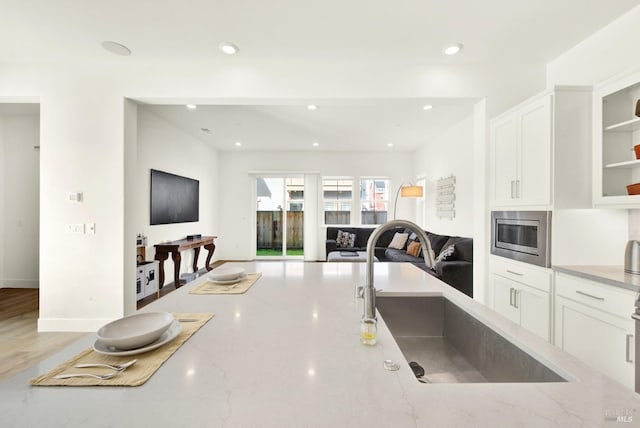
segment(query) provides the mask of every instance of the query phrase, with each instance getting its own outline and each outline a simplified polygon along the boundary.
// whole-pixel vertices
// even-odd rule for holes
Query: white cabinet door
[[[551,94],[530,103],[520,112],[520,141],[519,178],[516,183],[515,190],[519,205],[551,205],[551,142],[552,138],[551,119]]]
[[[515,303],[520,312],[520,322],[521,326],[543,338],[548,341],[550,340],[550,294],[528,286],[524,284],[520,284],[516,294]]]
[[[504,116],[497,119],[491,123],[491,146],[490,185],[492,193],[492,206],[547,206],[552,204],[552,147],[553,131],[552,126],[553,94],[547,94],[530,101],[513,110]]]
[[[563,297],[558,296],[556,300],[556,345],[578,358],[593,368],[600,371],[629,388],[634,389],[635,374],[634,361],[634,324],[632,320],[618,317]]]
[[[515,292],[516,292],[518,283],[494,274],[491,274],[491,279],[493,291],[493,309],[500,314],[506,317],[516,323],[520,324],[520,317],[519,310],[514,306]]]
[[[492,186],[494,205],[513,205],[516,201],[515,187],[518,179],[518,145],[517,122],[514,117],[509,117],[508,119],[495,123],[492,129],[492,175],[493,181]]]

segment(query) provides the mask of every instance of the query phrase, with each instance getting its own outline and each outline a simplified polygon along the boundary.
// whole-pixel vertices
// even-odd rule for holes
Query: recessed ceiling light
[[[317,108],[317,105],[308,105],[307,108],[309,110],[317,110],[318,106]]]
[[[186,106],[188,109],[192,109],[192,110],[197,108],[198,107],[194,104],[186,104]]]
[[[231,43],[225,42],[219,45],[220,50],[226,54],[232,55],[236,54],[239,50],[237,46]]]
[[[444,47],[443,52],[447,55],[454,55],[458,53],[463,49],[463,45],[460,43],[456,43],[458,44],[454,44]]]
[[[387,143],[388,148],[389,147],[393,147],[393,143]]]
[[[107,51],[117,55],[124,56],[128,56],[132,54],[131,50],[127,47],[119,43],[112,41],[102,41],[102,47]]]
[[[427,105],[429,104],[425,105],[422,107],[424,111],[425,110],[429,110],[433,109],[433,106],[431,105]]]
[[[238,141],[237,141],[233,144],[236,144],[234,145],[238,147],[242,146],[242,143]]]
[[[311,144],[315,147],[318,147],[319,145],[319,143],[318,142],[314,142]]]

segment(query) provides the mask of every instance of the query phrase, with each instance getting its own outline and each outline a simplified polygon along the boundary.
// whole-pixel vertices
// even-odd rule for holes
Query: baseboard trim
[[[91,319],[45,318],[38,318],[38,332],[94,332],[104,325],[113,320],[114,319]]]
[[[39,288],[39,280],[35,279],[4,279],[1,281],[2,285],[0,288]]]

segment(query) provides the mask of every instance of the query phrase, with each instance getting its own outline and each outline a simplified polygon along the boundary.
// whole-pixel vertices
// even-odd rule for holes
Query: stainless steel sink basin
[[[425,374],[423,378],[430,383],[526,382],[566,382],[567,380],[512,343],[444,297],[380,297],[376,297],[376,307],[408,362],[414,361],[424,368]]]

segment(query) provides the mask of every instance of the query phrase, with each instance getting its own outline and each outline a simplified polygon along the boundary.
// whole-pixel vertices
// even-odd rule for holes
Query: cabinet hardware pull
[[[515,197],[514,187],[515,185],[515,180],[511,180],[510,185],[511,183],[511,199],[514,199]]]
[[[506,272],[511,273],[511,274],[519,276],[523,276],[524,274],[516,272],[510,270],[506,270]]]
[[[625,357],[625,361],[629,363],[633,363],[633,359],[630,356],[630,347],[631,349],[630,341],[631,343],[630,339],[633,339],[634,336],[631,334],[627,334],[626,337],[626,346]]]
[[[596,296],[577,290],[576,289],[576,293],[584,296],[592,298],[598,300],[603,301],[606,299],[603,297]]]
[[[520,180],[516,180],[516,198],[520,199]]]
[[[513,293],[514,289],[512,288],[510,288],[510,300],[509,305],[512,306],[513,306]]]
[[[519,308],[518,303],[518,298],[519,290],[515,289],[514,290],[514,308],[518,309]]]

